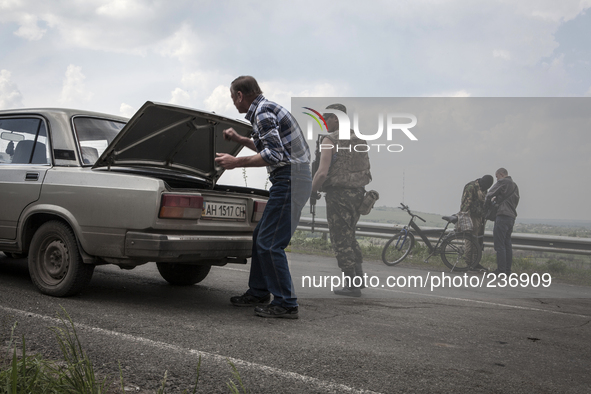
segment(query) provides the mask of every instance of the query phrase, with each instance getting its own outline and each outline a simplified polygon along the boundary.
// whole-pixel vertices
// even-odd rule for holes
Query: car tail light
[[[260,221],[267,203],[266,201],[254,201],[254,208],[252,217],[252,221],[255,222]]]
[[[203,208],[203,196],[171,194],[163,194],[162,197],[160,209],[159,218],[186,219],[197,219],[201,217]]]

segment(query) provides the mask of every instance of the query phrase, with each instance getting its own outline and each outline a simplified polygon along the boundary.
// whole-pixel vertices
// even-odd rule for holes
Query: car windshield
[[[82,160],[84,165],[94,165],[103,152],[125,125],[125,123],[108,119],[104,119],[88,117],[75,117],[73,121],[75,130],[78,138]]]

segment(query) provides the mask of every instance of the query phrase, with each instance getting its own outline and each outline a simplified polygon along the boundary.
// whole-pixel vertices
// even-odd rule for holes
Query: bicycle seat
[[[442,219],[446,221],[454,224],[458,221],[458,217],[456,215],[453,215],[449,216],[443,216]]]

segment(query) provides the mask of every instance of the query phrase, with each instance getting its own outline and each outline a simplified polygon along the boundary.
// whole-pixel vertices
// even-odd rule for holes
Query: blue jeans
[[[493,232],[494,244],[494,248],[496,252],[498,272],[509,275],[511,274],[512,260],[512,247],[511,236],[515,222],[515,218],[503,215],[498,215],[495,220]]]
[[[249,282],[249,289],[246,293],[258,297],[263,297],[270,293],[274,296],[272,304],[284,307],[291,307],[298,306],[297,301],[285,251],[298,224],[302,210],[311,193],[311,175],[309,165],[293,165],[279,168],[272,172],[269,179],[272,184],[270,191],[270,196],[262,216],[253,233],[253,246]]]

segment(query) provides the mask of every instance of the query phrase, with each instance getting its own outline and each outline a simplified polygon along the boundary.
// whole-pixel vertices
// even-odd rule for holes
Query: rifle
[[[320,146],[321,140],[326,136],[323,134],[319,134],[316,142],[315,157],[311,167],[312,173],[312,180],[318,170],[320,163],[320,159],[321,153]],[[320,193],[317,193],[316,197],[312,195],[310,198],[310,212],[312,216],[312,220],[311,231],[313,234],[315,227],[316,203],[320,197]]]
[[[312,220],[311,231],[313,233],[315,229],[315,219],[316,209],[315,211],[316,205],[316,200],[317,202],[316,196],[311,196],[310,199],[310,212],[312,216]]]

